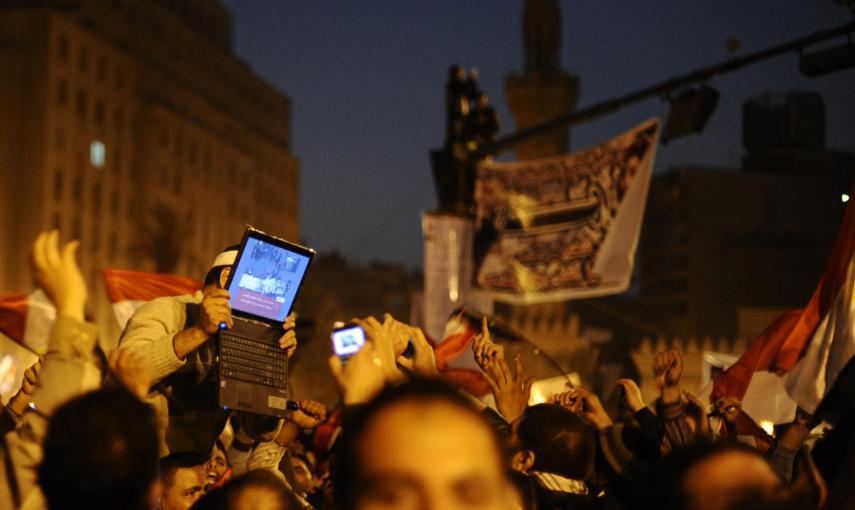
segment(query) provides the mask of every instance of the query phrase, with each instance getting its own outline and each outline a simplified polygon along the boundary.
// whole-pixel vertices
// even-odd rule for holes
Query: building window
[[[62,200],[63,191],[64,183],[64,176],[62,170],[58,168],[55,172],[54,177],[53,188],[53,192],[54,200],[58,202]]]
[[[82,231],[81,224],[81,220],[79,216],[77,216],[73,219],[72,226],[72,239],[76,240],[80,240]]]
[[[121,139],[124,131],[124,117],[123,112],[119,107],[114,112],[114,127],[116,134],[117,139]]]
[[[73,184],[72,195],[76,202],[80,202],[82,198],[82,178],[80,175],[76,175],[74,179]]]
[[[90,145],[90,163],[92,167],[99,169],[103,168],[105,163],[106,155],[106,150],[105,146],[103,142],[99,140],[93,140]]]
[[[63,34],[59,36],[58,43],[58,54],[59,58],[63,61],[67,61],[69,52],[69,40],[67,34]]]
[[[57,100],[60,105],[66,105],[68,98],[68,85],[66,79],[59,79],[57,86]]]
[[[110,232],[108,240],[108,256],[111,261],[116,258],[118,241],[117,243],[117,236],[115,232]]]
[[[98,98],[95,102],[93,112],[94,110],[94,119],[97,125],[103,125],[104,115],[104,104],[103,99]]]
[[[66,143],[64,129],[60,126],[55,127],[54,140],[54,145],[55,149],[60,150],[64,150]]]
[[[92,205],[92,210],[93,214],[97,217],[101,214],[101,202],[102,188],[100,182],[94,182],[92,190],[92,197],[91,201]]]
[[[98,58],[96,66],[96,78],[99,82],[103,82],[106,76],[106,63],[103,56]]]
[[[77,90],[76,103],[76,107],[78,114],[82,117],[84,117],[86,112],[87,106],[87,99],[86,90],[82,88]]]
[[[91,246],[92,252],[97,253],[99,248],[100,242],[100,231],[99,226],[97,222],[92,224],[91,235]],[[95,273],[93,273],[93,281],[95,278]]]
[[[117,68],[115,73],[116,89],[120,91],[125,89],[125,77],[124,72],[121,68]]]
[[[87,48],[81,47],[79,51],[78,60],[78,66],[81,71],[88,71],[89,63],[89,54]]]

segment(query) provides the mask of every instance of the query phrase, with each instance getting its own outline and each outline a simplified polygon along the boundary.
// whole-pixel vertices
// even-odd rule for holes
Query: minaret
[[[525,0],[523,10],[524,74],[511,73],[506,77],[505,92],[506,100],[515,120],[517,131],[569,113],[575,108],[579,93],[579,81],[577,76],[562,70],[560,62],[561,38],[561,14],[558,0]],[[515,147],[518,160],[533,159],[557,155],[569,152],[569,128],[561,128],[528,140]]]

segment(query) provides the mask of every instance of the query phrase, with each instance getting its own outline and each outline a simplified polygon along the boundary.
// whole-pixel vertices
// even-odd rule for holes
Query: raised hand
[[[504,359],[504,351],[503,346],[496,344],[492,342],[491,335],[489,330],[487,316],[482,316],[482,323],[481,334],[476,336],[473,341],[472,346],[473,352],[476,362],[482,370],[486,370],[485,368],[500,358]]]
[[[526,379],[520,356],[516,355],[514,359],[515,365],[515,373],[512,372],[502,356],[487,364],[484,375],[495,397],[497,409],[509,422],[513,422],[522,415],[527,407],[534,378]]]
[[[630,411],[634,413],[644,408],[645,404],[643,400],[641,391],[637,384],[634,380],[626,378],[617,379],[617,383],[623,390],[623,394],[622,399],[630,410]]]
[[[552,399],[556,403],[579,415],[591,424],[596,430],[601,430],[613,424],[601,403],[597,395],[583,388],[578,387],[557,395]]]
[[[77,263],[76,256],[80,241],[73,241],[66,244],[60,249],[58,239],[60,234],[55,230],[47,232],[42,232],[37,238],[32,247],[31,262],[37,284],[42,288],[57,308],[58,313],[69,316],[80,321],[84,321],[84,309],[88,294],[84,278]]]
[[[404,325],[408,334],[408,340],[413,342],[414,353],[411,358],[401,355],[396,358],[397,364],[420,376],[427,377],[432,377],[438,375],[433,347],[427,341],[421,329],[416,327]]]
[[[654,373],[657,379],[657,383],[660,389],[663,403],[674,403],[680,400],[681,396],[680,385],[680,381],[683,370],[683,356],[679,349],[675,348],[658,353],[653,362]]]
[[[741,401],[734,397],[726,397],[718,400],[715,404],[717,412],[722,418],[726,422],[730,425],[735,424],[737,418],[741,412]]]
[[[279,339],[279,347],[286,350],[286,356],[290,359],[296,350],[298,344],[295,330],[297,314],[295,313],[290,313],[286,318],[282,327],[285,332]]]
[[[21,387],[17,393],[11,397],[8,404],[8,408],[14,416],[21,416],[25,410],[30,401],[30,397],[38,384],[39,376],[42,366],[41,360],[37,360],[34,364],[25,371]]]
[[[302,429],[313,429],[322,423],[326,418],[326,407],[321,403],[310,400],[301,400],[299,403],[300,408],[289,415],[289,420],[296,424]]]
[[[108,362],[109,367],[116,380],[129,391],[140,399],[145,399],[152,383],[152,378],[147,366],[146,360],[141,356],[128,349],[116,349],[109,355]]]
[[[674,348],[660,353],[654,359],[654,372],[660,387],[670,387],[679,385],[683,370],[683,359],[681,350]]]

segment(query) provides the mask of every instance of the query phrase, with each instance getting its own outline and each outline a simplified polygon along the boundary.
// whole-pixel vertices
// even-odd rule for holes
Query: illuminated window
[[[90,163],[92,167],[100,169],[104,167],[106,156],[106,150],[105,146],[103,142],[99,140],[94,140],[90,145]]]

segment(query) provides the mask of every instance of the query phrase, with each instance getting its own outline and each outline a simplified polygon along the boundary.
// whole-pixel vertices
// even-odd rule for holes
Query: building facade
[[[255,74],[232,50],[232,14],[216,0],[33,1],[25,2],[0,0],[0,133],[0,228],[3,232],[0,256],[6,262],[0,271],[0,290],[28,290],[30,283],[26,264],[29,245],[38,231],[58,227],[65,238],[81,239],[80,259],[88,284],[100,288],[99,268],[122,267],[175,273],[201,278],[214,255],[224,247],[239,241],[246,223],[289,239],[298,240],[298,163],[290,151],[289,99]]]

